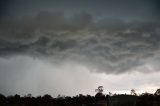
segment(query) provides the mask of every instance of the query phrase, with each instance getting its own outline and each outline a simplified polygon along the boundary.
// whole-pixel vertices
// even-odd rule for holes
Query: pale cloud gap
[[[32,57],[41,58],[46,58],[52,61],[60,63],[71,62],[76,62],[85,66],[89,68],[89,70],[96,72],[103,72],[111,74],[118,74],[128,72],[147,64],[153,65],[156,69],[152,69],[147,68],[147,72],[150,71],[159,71],[159,62],[160,58],[159,54],[160,44],[160,22],[156,21],[137,21],[139,20],[126,21],[118,19],[112,19],[106,18],[98,20],[91,14],[84,12],[79,13],[69,16],[65,16],[64,12],[57,12],[53,13],[47,12],[41,12],[35,16],[21,17],[11,17],[9,16],[5,17],[1,17],[0,24],[0,57],[11,57],[15,55],[27,55]],[[142,72],[146,72],[146,69],[140,71]]]

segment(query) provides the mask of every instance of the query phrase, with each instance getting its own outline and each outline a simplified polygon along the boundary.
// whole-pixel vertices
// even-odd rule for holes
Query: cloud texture
[[[32,57],[42,57],[49,58],[54,61],[63,62],[71,61],[73,62],[77,62],[86,66],[90,69],[97,72],[103,72],[107,73],[116,74],[126,72],[133,69],[138,68],[146,64],[150,64],[159,69],[158,61],[160,60],[160,22],[156,21],[138,21],[134,20],[126,21],[118,19],[108,18],[99,19],[94,17],[93,15],[85,12],[78,13],[73,15],[66,15],[62,12],[57,12],[53,13],[47,12],[41,12],[35,16],[21,17],[12,17],[8,16],[0,18],[0,57],[9,57],[15,55],[28,55]]]

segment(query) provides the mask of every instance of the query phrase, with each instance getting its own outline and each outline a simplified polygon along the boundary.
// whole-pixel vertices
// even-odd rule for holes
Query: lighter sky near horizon
[[[71,0],[62,0],[58,1],[54,0],[5,0],[0,2],[0,93],[7,95],[12,95],[17,94],[24,95],[30,93],[35,96],[49,94],[55,97],[59,94],[69,96],[73,96],[79,94],[86,94],[95,95],[95,90],[99,85],[104,86],[104,93],[108,95],[108,92],[117,93],[130,93],[130,89],[135,89],[137,93],[149,92],[154,93],[160,86],[160,23],[159,19],[160,5],[158,0],[118,0],[83,0],[79,1]]]

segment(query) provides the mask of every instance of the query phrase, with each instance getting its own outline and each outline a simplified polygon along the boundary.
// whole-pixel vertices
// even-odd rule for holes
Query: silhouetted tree
[[[31,95],[30,93],[25,96],[31,98],[32,97],[32,93]]]
[[[0,94],[0,104],[2,104],[6,103],[6,97],[2,94]]]
[[[137,95],[134,89],[131,89],[131,95]]]
[[[156,95],[160,95],[160,89],[156,89],[158,90],[153,94]]]
[[[112,96],[112,94],[113,93],[109,92],[109,96]]]
[[[98,88],[94,90],[96,91],[94,92],[101,93],[102,95],[103,90],[103,86],[98,86]]]

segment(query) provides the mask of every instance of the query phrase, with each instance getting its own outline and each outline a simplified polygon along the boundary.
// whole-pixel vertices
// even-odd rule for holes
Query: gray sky
[[[160,9],[158,0],[112,0],[94,0],[69,1],[39,0],[7,0],[1,1],[0,12],[0,93],[8,95],[17,93],[23,95],[31,92],[34,95],[42,95],[47,93],[57,97],[58,94],[71,95],[75,95],[81,93],[95,95],[94,89],[98,86],[101,85],[105,87],[105,93],[111,92],[116,93],[129,93],[130,90],[134,88],[138,92],[153,92],[160,86],[160,82],[158,79],[160,75],[160,69],[159,65],[160,57],[160,28],[159,15]]]

